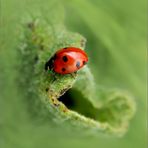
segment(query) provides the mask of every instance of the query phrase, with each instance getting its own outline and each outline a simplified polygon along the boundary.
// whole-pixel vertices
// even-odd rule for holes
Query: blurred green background
[[[0,47],[1,45],[0,54],[0,136],[0,148],[38,148],[42,147],[59,148],[76,148],[74,147],[97,148],[99,147],[104,148],[146,148],[147,139],[146,118],[146,35],[146,0],[68,0],[17,0],[7,0],[1,1],[0,12]],[[16,81],[17,70],[15,69],[15,65],[17,62],[17,53],[16,49],[19,44],[19,28],[28,16],[35,14],[42,13],[43,17],[48,16],[50,13],[51,9],[55,9],[59,15],[60,13],[56,4],[61,5],[61,6],[65,12],[65,24],[68,29],[75,32],[78,32],[87,38],[86,51],[89,54],[90,60],[89,66],[93,72],[97,84],[109,88],[118,88],[129,91],[134,95],[137,105],[137,111],[135,117],[131,122],[130,127],[127,133],[124,137],[120,138],[100,135],[96,136],[89,135],[85,135],[72,131],[72,129],[66,131],[60,127],[55,126],[53,122],[49,120],[45,123],[34,117],[30,118],[29,113],[26,109],[26,105],[22,100],[21,95],[17,92]]]

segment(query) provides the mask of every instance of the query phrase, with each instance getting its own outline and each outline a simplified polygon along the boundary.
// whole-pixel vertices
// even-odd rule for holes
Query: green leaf
[[[90,70],[87,66],[81,70],[75,75],[70,74],[64,75],[57,74],[53,72],[49,71],[45,71],[44,67],[46,62],[52,57],[57,50],[66,47],[73,46],[78,47],[84,49],[86,39],[77,33],[73,33],[68,31],[61,25],[56,26],[53,21],[52,25],[47,21],[37,20],[28,23],[24,28],[25,35],[22,39],[22,44],[20,47],[21,51],[20,66],[20,72],[23,76],[21,81],[23,88],[24,94],[27,94],[27,98],[34,100],[40,104],[40,99],[47,106],[48,110],[51,114],[55,115],[56,121],[59,123],[64,120],[68,120],[69,124],[76,126],[70,128],[78,127],[78,128],[82,129],[87,127],[87,130],[92,131],[94,130],[117,135],[121,135],[125,133],[129,124],[129,120],[133,117],[135,110],[135,105],[133,100],[131,96],[118,91],[109,92],[105,90],[102,94],[102,91],[97,89],[93,76]],[[73,87],[74,91],[77,91],[83,95],[72,99],[75,104],[69,102],[68,107],[65,101],[60,98],[65,92]],[[100,92],[100,96],[96,95],[98,90]],[[64,99],[70,99],[69,97]]]

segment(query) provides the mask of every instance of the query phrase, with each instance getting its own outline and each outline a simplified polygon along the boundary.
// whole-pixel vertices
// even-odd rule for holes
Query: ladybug
[[[56,73],[62,74],[62,75],[66,74],[70,74],[76,72],[84,66],[88,61],[88,57],[86,53],[81,49],[76,47],[65,47],[67,48],[63,48],[57,51],[51,59],[47,62],[46,62],[45,66],[45,70],[52,70]]]

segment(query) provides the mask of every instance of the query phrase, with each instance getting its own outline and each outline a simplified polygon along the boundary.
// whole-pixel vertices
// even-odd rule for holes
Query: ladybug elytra
[[[52,70],[57,73],[61,74],[65,75],[63,74],[68,74],[73,73],[77,71],[83,67],[88,61],[88,57],[86,53],[82,50],[80,48],[74,47],[65,47],[67,48],[63,48],[57,51],[54,55],[45,65],[45,70]]]

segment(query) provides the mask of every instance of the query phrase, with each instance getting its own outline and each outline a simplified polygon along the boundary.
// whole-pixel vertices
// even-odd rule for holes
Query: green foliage
[[[114,0],[110,1],[98,0],[100,1],[79,0],[65,1],[51,0],[23,1],[19,2],[16,0],[12,2],[8,1],[3,2],[2,9],[1,46],[0,63],[1,61],[0,69],[4,72],[0,74],[0,86],[1,90],[0,109],[2,119],[1,124],[0,147],[59,147],[78,147],[120,147],[146,147],[145,136],[145,121],[146,117],[145,94],[145,58],[145,29],[142,27],[145,22],[145,18],[141,16],[145,13],[144,1],[120,1]],[[65,76],[55,75],[56,80],[54,80],[53,74],[43,71],[45,62],[60,48],[67,46],[76,46],[84,49],[84,43],[87,38],[86,49],[89,55],[90,63],[75,76],[67,75]],[[122,139],[106,138],[102,133],[114,135],[122,135],[127,131],[129,123],[135,112],[135,102],[129,92],[133,94],[137,102],[137,109],[136,117],[132,121],[128,133]],[[65,97],[73,102],[65,105],[57,99],[66,92]],[[64,24],[65,18],[68,27],[75,32],[79,32],[80,34],[67,31]],[[18,58],[18,48],[22,50]],[[82,135],[85,140],[79,140]],[[77,144],[72,142],[77,140]],[[64,8],[66,12],[64,16]],[[85,136],[89,133],[89,137]],[[70,87],[71,89],[67,92]]]
[[[99,131],[105,131],[114,134],[123,134],[127,129],[129,121],[133,115],[135,110],[134,103],[131,97],[123,93],[118,93],[112,92],[107,95],[104,91],[104,96],[101,96],[103,101],[99,103],[99,96],[97,96],[95,83],[92,75],[88,67],[78,73],[78,77],[70,74],[66,75],[61,75],[44,70],[45,64],[54,54],[56,50],[60,49],[64,47],[69,47],[73,46],[83,48],[85,40],[82,36],[73,33],[67,32],[64,28],[59,25],[57,26],[53,24],[46,24],[42,19],[42,23],[38,20],[28,23],[24,29],[26,29],[24,38],[22,40],[22,45],[20,45],[21,51],[20,56],[20,72],[18,76],[22,74],[23,76],[21,84],[24,90],[24,95],[27,91],[27,95],[26,97],[39,102],[39,104],[41,103],[39,99],[40,99],[45,103],[49,110],[52,114],[56,114],[56,110],[58,111],[57,118],[68,119],[80,128],[86,125],[90,129],[95,129]],[[75,89],[80,91],[85,99],[89,99],[87,100],[92,108],[85,106],[85,101],[80,103],[78,106],[77,102],[73,107],[73,109],[65,107],[67,106],[57,99],[62,95],[69,89],[70,89],[76,80]],[[82,107],[87,109],[87,111],[80,110]],[[75,98],[81,100],[81,97]],[[57,120],[59,124],[61,120]],[[69,97],[65,99],[70,99]],[[87,118],[87,113],[89,115]]]

